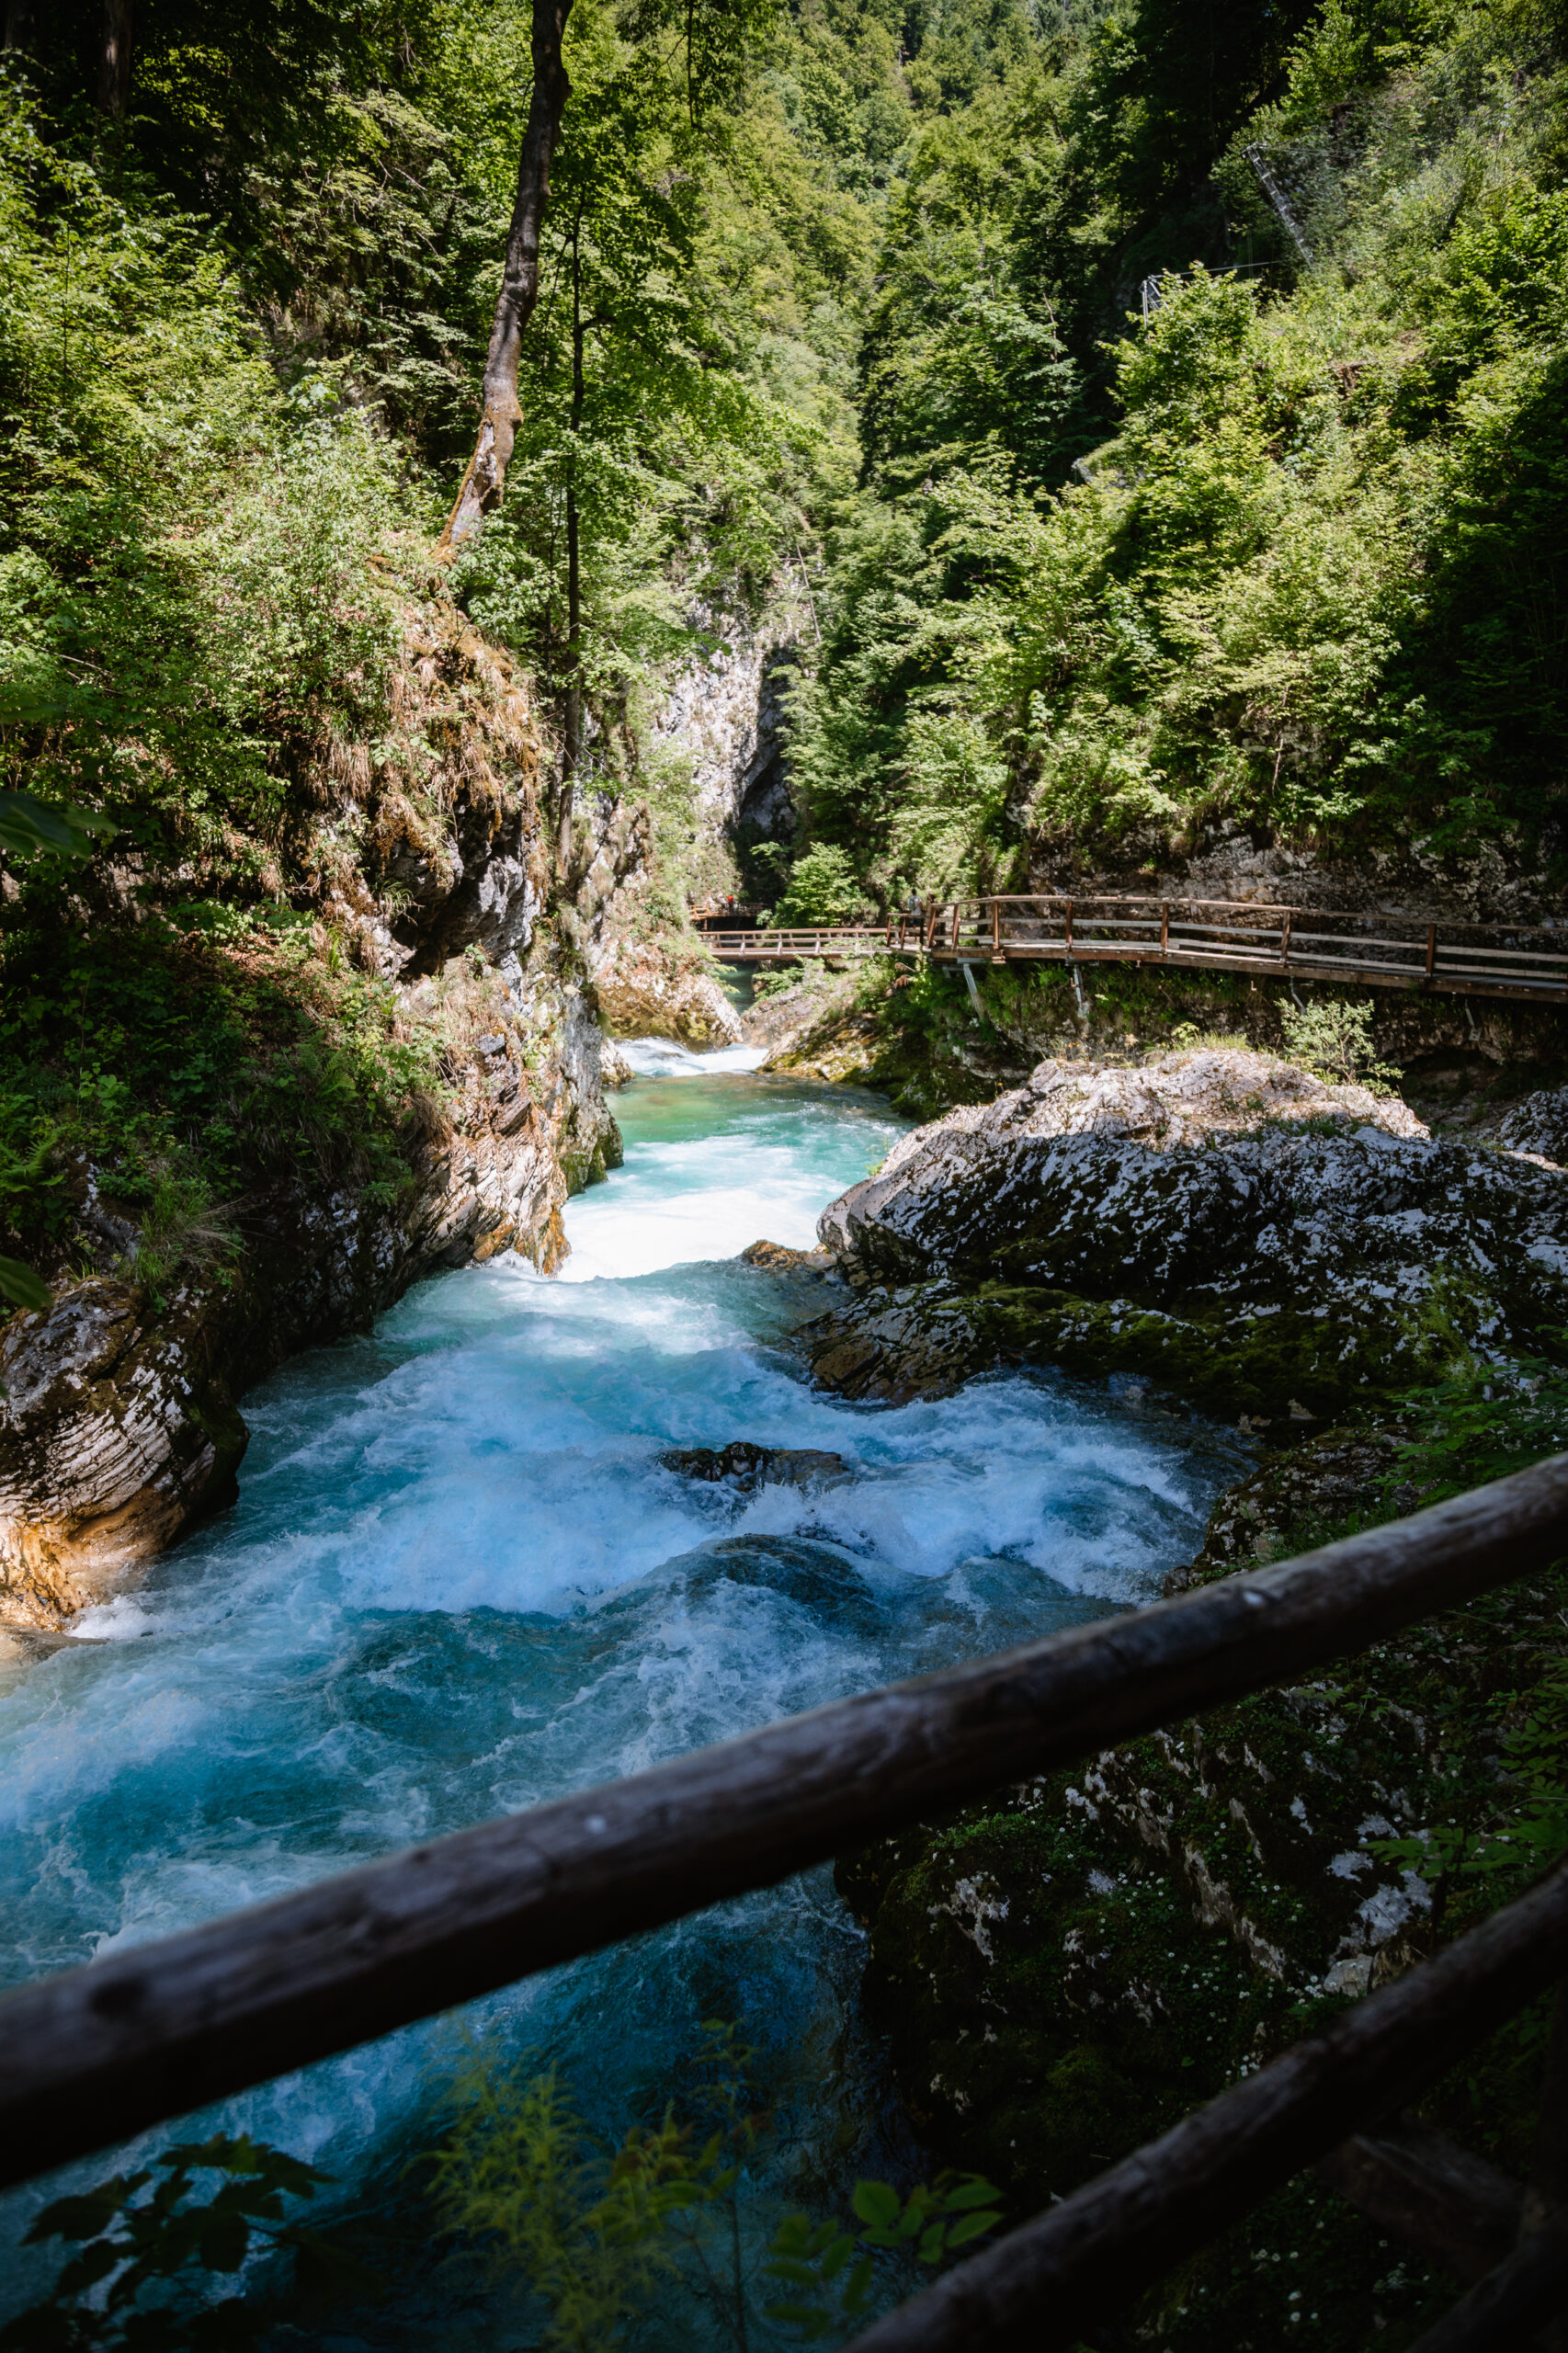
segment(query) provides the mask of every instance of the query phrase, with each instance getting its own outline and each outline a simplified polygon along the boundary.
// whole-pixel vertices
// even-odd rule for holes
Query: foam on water
[[[627,1166],[569,1207],[566,1275],[546,1282],[516,1259],[448,1275],[417,1289],[369,1335],[296,1361],[246,1402],[254,1436],[235,1508],[166,1557],[143,1588],[79,1620],[74,1642],[0,1665],[0,1971],[12,1981],[140,1941],[424,1837],[618,1774],[839,1695],[1002,1646],[1140,1597],[1195,1543],[1210,1495],[1233,1471],[1228,1442],[1037,1378],[993,1377],[940,1402],[875,1410],[812,1392],[778,1343],[822,1299],[818,1285],[740,1266],[733,1254],[757,1238],[808,1245],[819,1209],[882,1154],[897,1125],[876,1099],[751,1076],[749,1062],[653,1045],[631,1050],[642,1077],[619,1098]],[[495,1996],[476,2012],[504,2051],[529,2045],[560,2059],[606,2131],[664,2101],[708,2015],[735,2016],[761,2048],[769,2095],[790,2124],[757,2201],[903,2162],[876,2055],[855,2023],[859,1939],[822,1872]],[[354,2343],[452,2347],[498,2343],[494,2297],[456,2321],[435,2278],[399,2167],[435,2133],[450,2061],[437,2028],[418,2028],[233,2102],[221,2115],[328,2165],[383,2218],[398,2284]],[[840,1453],[846,1472],[813,1494],[767,1487],[750,1498],[685,1480],[659,1461],[665,1449],[742,1438]],[[41,2189],[0,2203],[0,2242],[15,2246]],[[14,2253],[15,2297],[37,2285],[39,2263]],[[108,2155],[71,2170],[79,2184],[115,2169]]]

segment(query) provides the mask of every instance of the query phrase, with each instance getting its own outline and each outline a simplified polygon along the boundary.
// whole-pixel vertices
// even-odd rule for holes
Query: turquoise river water
[[[777,1344],[819,1292],[737,1262],[755,1238],[808,1245],[821,1208],[881,1156],[899,1124],[878,1098],[760,1076],[744,1049],[704,1057],[648,1044],[631,1050],[641,1075],[618,1099],[627,1164],[566,1211],[572,1258],[553,1281],[510,1259],[449,1274],[418,1288],[370,1334],[295,1360],[245,1403],[254,1435],[235,1507],[170,1553],[138,1593],[81,1620],[75,1640],[0,1671],[0,1982],[10,1983],[126,1947],[408,1844],[642,1766],[833,1698],[995,1649],[1151,1595],[1164,1568],[1195,1550],[1211,1495],[1236,1472],[1231,1441],[1048,1377],[990,1376],[947,1399],[889,1410],[814,1394]],[[927,2164],[905,2139],[880,2052],[857,2014],[863,1939],[823,1870],[324,2063],[0,2201],[0,2314],[40,2293],[59,2257],[18,2244],[40,2201],[218,2125],[248,2130],[324,2166],[337,2185],[312,2219],[346,2237],[389,2281],[385,2299],[328,2324],[303,2314],[277,2342],[466,2351],[538,2342],[524,2300],[437,2245],[410,2162],[438,2135],[466,2031],[504,2059],[559,2063],[593,2125],[612,2138],[679,2090],[705,2018],[734,2018],[752,2043],[774,2125],[746,2183],[746,2233],[759,2243],[786,2202],[832,2212],[858,2172],[915,2179]],[[814,1496],[776,1487],[746,1499],[661,1468],[662,1450],[740,1438],[842,1453],[854,1476]],[[645,2342],[722,2342],[672,2279]]]

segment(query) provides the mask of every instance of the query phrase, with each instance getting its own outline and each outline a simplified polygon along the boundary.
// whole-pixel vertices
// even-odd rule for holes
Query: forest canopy
[[[801,916],[887,904],[908,892],[1160,867],[1226,824],[1268,837],[1559,858],[1565,628],[1562,360],[1568,243],[1562,10],[1551,1],[1242,0],[811,0],[699,14],[701,39],[649,0],[576,0],[565,29],[569,80],[518,374],[519,419],[505,503],[461,549],[443,592],[530,667],[559,730],[579,693],[585,786],[665,795],[649,722],[676,668],[785,600],[800,624],[789,721],[797,828],[746,879]],[[8,782],[106,812],[148,852],[196,858],[219,892],[277,891],[278,840],[331,729],[379,723],[401,597],[432,593],[428,558],[469,451],[531,93],[530,13],[516,1],[244,8],[152,0],[106,66],[114,7],[11,14],[0,137],[3,730]]]

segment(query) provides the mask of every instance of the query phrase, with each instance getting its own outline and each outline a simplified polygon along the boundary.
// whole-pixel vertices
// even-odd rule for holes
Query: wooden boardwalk
[[[704,937],[721,961],[755,964],[892,954],[966,965],[1105,962],[1341,982],[1361,986],[1568,1003],[1568,928],[1423,923],[1393,917],[1243,903],[1010,895],[927,904],[882,926],[710,930]]]

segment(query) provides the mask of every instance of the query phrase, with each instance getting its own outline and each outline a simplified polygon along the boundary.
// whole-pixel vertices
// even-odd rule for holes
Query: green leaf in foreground
[[[47,851],[74,858],[89,856],[96,836],[111,834],[118,829],[112,820],[71,803],[49,803],[28,792],[0,789],[0,850],[18,858],[29,858]]]
[[[49,1286],[29,1267],[21,1262],[0,1256],[0,1298],[17,1307],[37,1313],[44,1312],[51,1303],[51,1295]]]

